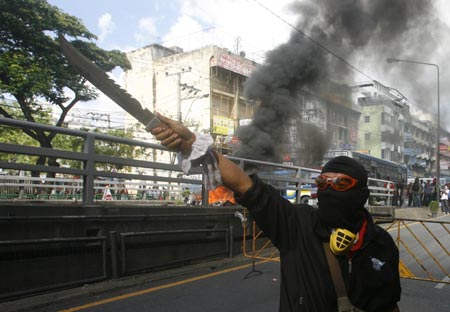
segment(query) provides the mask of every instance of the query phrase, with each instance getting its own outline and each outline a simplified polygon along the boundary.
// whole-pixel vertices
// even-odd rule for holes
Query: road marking
[[[96,306],[102,305],[108,303],[117,301],[133,297],[149,293],[163,289],[169,288],[196,281],[216,276],[222,274],[230,272],[239,270],[253,265],[252,263],[243,265],[203,275],[175,282],[138,291],[106,299],[89,303],[84,305],[63,310],[58,311],[61,312],[73,312],[82,310]],[[267,262],[269,260],[263,260],[254,264],[261,264]]]
[[[399,263],[399,269],[400,277],[405,278],[410,278],[414,276],[412,273],[406,266],[400,258]]]
[[[442,279],[443,283],[438,283],[435,287],[436,289],[440,289],[444,287],[446,285],[447,285],[448,282],[450,282],[450,277],[448,276],[446,276],[446,277]]]

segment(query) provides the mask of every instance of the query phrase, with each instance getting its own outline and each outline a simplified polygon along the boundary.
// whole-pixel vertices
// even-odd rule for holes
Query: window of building
[[[254,111],[255,105],[251,103],[246,102],[248,101],[239,100],[238,105],[238,118],[241,119],[246,119],[250,118],[254,115]]]
[[[385,112],[382,112],[381,117],[381,123],[385,125],[392,125],[392,116],[389,114]]]
[[[366,123],[370,123],[370,116],[365,116],[364,119],[365,124]]]
[[[338,134],[340,142],[341,141],[345,141],[347,137],[347,133],[346,129],[339,127],[338,130],[339,134]]]
[[[212,106],[212,110],[213,116],[220,116],[230,118],[233,106],[233,99],[228,97],[219,95],[220,96],[213,96]]]
[[[370,141],[370,133],[365,133],[365,141]]]

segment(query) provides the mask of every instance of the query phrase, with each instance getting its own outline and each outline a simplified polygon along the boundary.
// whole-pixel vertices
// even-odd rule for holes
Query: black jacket
[[[322,242],[329,241],[329,231],[322,227],[317,217],[317,210],[308,205],[296,205],[283,198],[277,190],[270,186],[263,183],[256,175],[252,175],[253,186],[245,195],[235,198],[240,204],[249,209],[251,215],[265,235],[269,237],[280,253],[281,267],[280,311],[304,311],[327,312],[337,311],[337,304],[336,295],[323,248]],[[368,312],[375,312],[392,311],[396,304],[400,299],[401,292],[398,265],[399,259],[398,250],[391,236],[385,230],[374,224],[367,212],[368,222],[363,247],[352,256],[352,273],[349,273],[349,260],[347,256],[338,257],[349,297],[354,306]]]

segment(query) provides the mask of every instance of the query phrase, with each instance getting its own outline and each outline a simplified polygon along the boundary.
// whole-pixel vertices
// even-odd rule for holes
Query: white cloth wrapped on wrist
[[[206,177],[206,186],[208,190],[211,190],[222,184],[222,180],[216,159],[212,150],[213,138],[208,134],[196,134],[196,139],[193,144],[191,153],[187,155],[182,154],[181,152],[177,154],[178,163],[185,174],[190,174],[192,168],[202,167],[204,173]]]

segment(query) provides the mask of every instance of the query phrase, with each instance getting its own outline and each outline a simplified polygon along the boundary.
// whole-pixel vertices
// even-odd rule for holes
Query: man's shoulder
[[[375,224],[374,229],[376,234],[375,236],[376,240],[380,242],[380,243],[389,244],[395,244],[394,240],[389,232],[384,228],[377,224]]]

